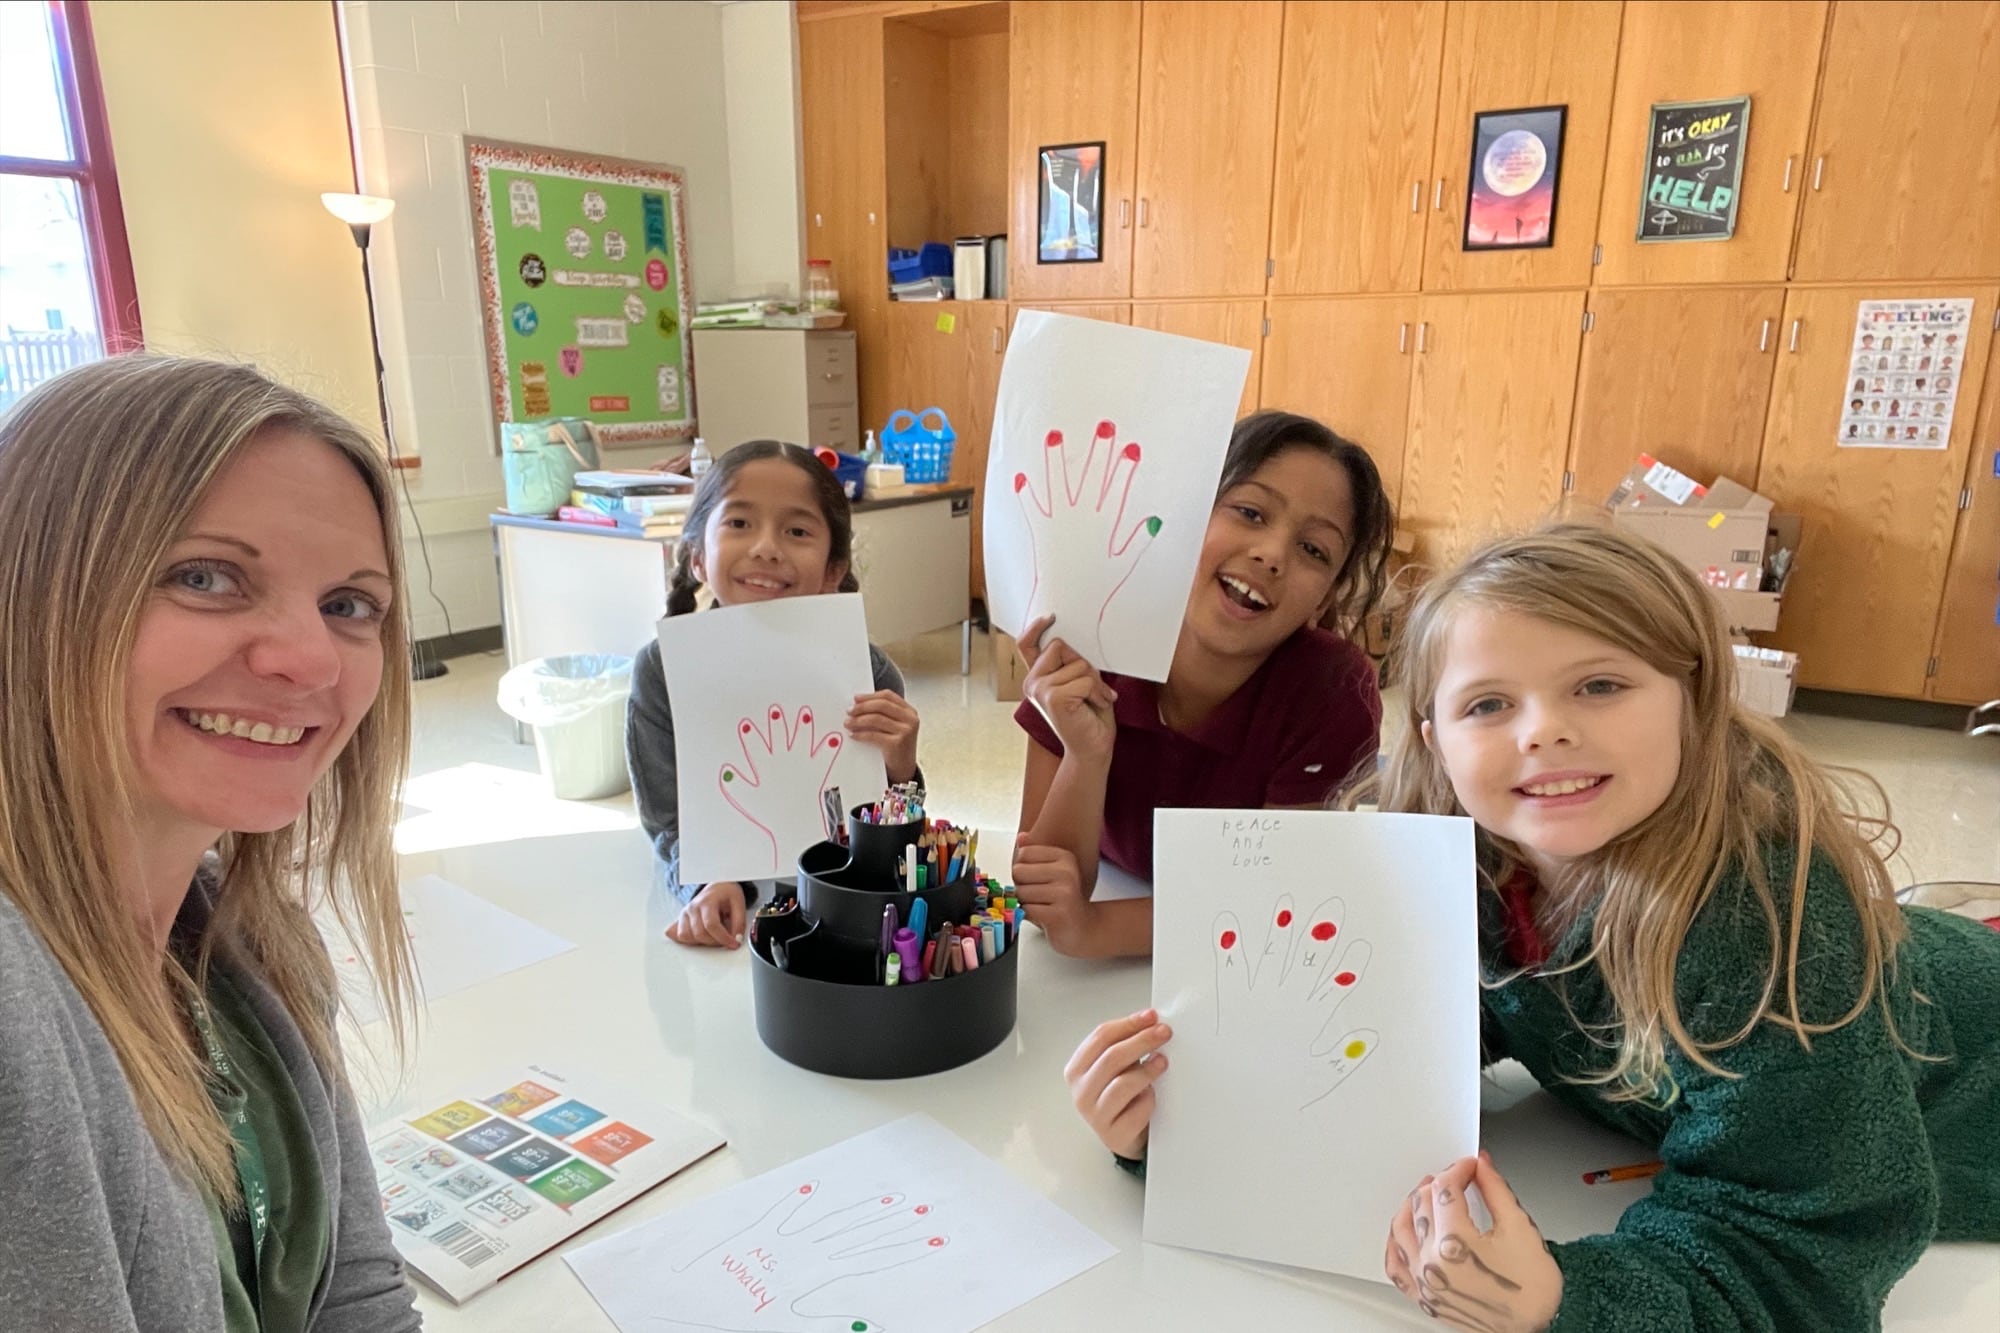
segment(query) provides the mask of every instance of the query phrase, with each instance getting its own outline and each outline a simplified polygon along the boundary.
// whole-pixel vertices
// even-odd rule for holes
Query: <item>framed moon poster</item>
[[[1559,105],[1477,113],[1475,120],[1462,248],[1467,251],[1552,247],[1567,107]]]

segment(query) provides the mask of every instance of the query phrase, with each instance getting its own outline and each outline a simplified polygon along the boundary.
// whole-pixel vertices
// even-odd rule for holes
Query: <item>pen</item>
[[[913,894],[917,891],[917,880],[916,849],[913,845],[906,850],[905,862],[906,878],[906,892]]]
[[[953,938],[948,924],[940,927],[930,946],[931,950],[927,970],[931,979],[940,979],[947,975],[950,961],[953,951],[950,942]]]
[[[898,926],[897,915],[893,904],[884,906],[880,935],[880,952],[885,956],[894,949],[894,941]]]
[[[1590,1184],[1646,1179],[1658,1174],[1665,1167],[1661,1161],[1649,1162],[1587,1172],[1582,1174],[1583,1183]]]
[[[938,973],[932,969],[936,951],[936,940],[931,940],[926,942],[924,949],[922,971],[927,978],[936,979]]]

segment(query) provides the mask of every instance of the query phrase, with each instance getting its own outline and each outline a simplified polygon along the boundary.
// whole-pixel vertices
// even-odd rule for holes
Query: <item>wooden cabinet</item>
[[[1757,472],[1775,359],[1782,344],[1783,289],[1710,287],[1619,291],[1599,289],[1589,294],[1589,325],[1583,339],[1570,458],[1569,507],[1580,509],[1600,506],[1640,453],[1650,454],[1705,484],[1721,474],[1752,485]]]
[[[1272,294],[1414,291],[1420,284],[1445,6],[1442,0],[1353,0],[1349,3],[1290,3],[1285,6],[1271,236]]]
[[[946,413],[956,433],[950,483],[975,486],[983,494],[989,440],[1008,326],[1008,306],[1001,302],[891,302],[888,314],[890,409],[905,408],[916,412],[935,405]],[[972,545],[972,595],[984,596],[981,504],[974,497]]]
[[[2000,347],[1990,353],[1983,400],[1973,433],[1964,486],[1965,507],[1959,514],[1933,654],[1938,666],[1929,683],[1931,698],[1973,705],[2000,698]]]
[[[1132,218],[1137,152],[1141,7],[1137,0],[1073,0],[1067,3],[1020,3],[1011,5],[1009,66],[1010,300],[1084,300],[1127,297],[1131,294]],[[1042,264],[1037,262],[1039,150],[1043,147],[1083,142],[1105,143],[1100,262]]]
[[[1140,55],[1137,198],[1132,256],[1132,294],[1136,297],[1261,296],[1265,289],[1283,6],[1275,0],[1145,0]],[[1116,56],[1099,63],[1107,73]]]
[[[1438,118],[1431,175],[1424,284],[1426,290],[1583,286],[1589,281],[1606,153],[1606,138],[1622,6],[1614,0],[1512,0],[1508,3],[1453,0],[1447,11]],[[1551,246],[1533,249],[1467,251],[1462,248],[1476,113],[1551,105],[1567,105]],[[1632,143],[1619,151],[1642,151]]]
[[[1131,324],[1131,308],[1127,303],[1078,303],[1056,304],[1047,303],[1013,304],[1014,314],[1026,309],[1035,309],[1071,315],[1076,317],[1123,324]]]
[[[1956,0],[1844,0],[1834,7],[1793,274],[1800,281],[1990,276],[2000,269],[2000,98],[2000,4]]]
[[[1584,299],[1581,290],[1533,293],[1426,296],[1421,300],[1399,518],[1418,540],[1418,558],[1435,565],[1448,563],[1486,537],[1551,516],[1559,497],[1575,387]]]
[[[1817,69],[1827,16],[1827,0],[1762,0],[1754,4],[1712,4],[1698,0],[1658,0],[1625,6],[1598,238],[1603,250],[1597,283],[1781,282],[1787,275],[1792,232],[1807,179],[1805,168]],[[1733,237],[1721,242],[1638,243],[1636,235],[1650,170],[1648,138],[1652,105],[1744,96],[1752,98]]]
[[[1263,335],[1263,303],[1259,301],[1237,301],[1134,305],[1130,321],[1133,325],[1211,342],[1227,344],[1250,350],[1252,357],[1238,409],[1239,417],[1255,411],[1258,405]]]
[[[1927,289],[1820,288],[1791,290],[1785,310],[1785,352],[1779,355],[1757,488],[1781,510],[1802,515],[1804,526],[1796,569],[1788,581],[1775,645],[1800,653],[1800,684],[1823,688],[1921,698],[1958,514],[1957,505],[1985,371],[1995,301],[2000,289],[1990,285],[1955,284]],[[1842,448],[1836,442],[1848,385],[1857,304],[1864,298],[1971,297],[1976,300],[1951,438],[1946,449]]]
[[[1266,340],[1260,401],[1263,408],[1297,412],[1317,419],[1370,452],[1393,504],[1400,501],[1411,373],[1419,314],[1417,297],[1411,296],[1270,301],[1270,334]]]
[[[799,26],[799,48],[808,257],[833,260],[849,327],[856,333],[860,408],[864,428],[878,427],[890,408],[888,385],[886,235],[883,219],[886,209],[883,22],[877,15],[861,15],[821,20]]]

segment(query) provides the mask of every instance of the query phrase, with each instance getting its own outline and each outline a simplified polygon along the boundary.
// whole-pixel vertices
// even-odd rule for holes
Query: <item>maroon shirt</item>
[[[1255,808],[1323,803],[1361,764],[1373,764],[1378,751],[1381,704],[1374,666],[1362,649],[1327,631],[1306,627],[1282,643],[1246,682],[1191,733],[1172,731],[1160,720],[1160,684],[1115,674],[1104,676],[1118,694],[1114,710],[1117,728],[1107,786],[1100,854],[1115,865],[1150,882],[1153,870],[1153,813],[1158,808]],[[1015,720],[1043,748],[1060,756],[1064,747],[1031,700],[1022,701]]]

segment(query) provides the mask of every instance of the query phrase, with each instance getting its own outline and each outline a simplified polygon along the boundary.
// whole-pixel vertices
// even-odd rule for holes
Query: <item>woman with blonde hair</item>
[[[1977,921],[1897,904],[1871,835],[1883,831],[1778,727],[1735,704],[1734,657],[1716,605],[1692,572],[1658,547],[1606,529],[1561,525],[1490,543],[1426,586],[1412,604],[1393,665],[1408,724],[1376,785],[1349,794],[1387,811],[1470,816],[1478,828],[1482,1024],[1486,1059],[1516,1058],[1562,1102],[1656,1149],[1664,1167],[1611,1234],[1549,1245],[1483,1153],[1417,1182],[1388,1228],[1385,1273],[1424,1312],[1471,1333],[1666,1332],[1877,1328],[1888,1291],[1933,1240],[2000,1240],[2000,946],[2000,935]],[[1072,1097],[1105,1144],[1129,1159],[1142,1151],[1160,1028],[1149,1013],[1101,1026],[1070,1063]],[[1475,1187],[1493,1222],[1482,1230],[1466,1205]]]
[[[400,1035],[413,980],[398,904],[391,826],[406,754],[410,707],[401,573],[388,471],[369,439],[334,411],[241,365],[136,355],[78,368],[33,391],[0,420],[0,1100],[0,1218],[0,1302],[9,1325],[38,1330],[377,1333],[420,1326],[380,1206],[365,1138],[335,1039],[336,979],[308,908],[327,901],[362,942]]]

